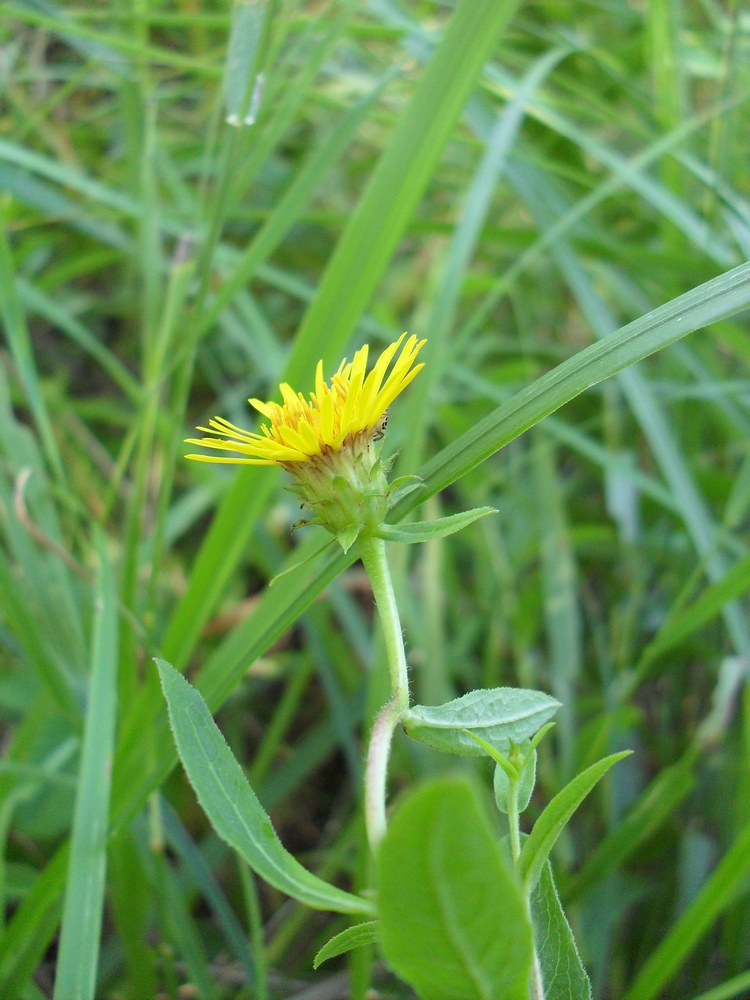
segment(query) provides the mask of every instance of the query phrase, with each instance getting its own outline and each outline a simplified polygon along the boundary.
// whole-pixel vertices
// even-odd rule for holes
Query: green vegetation
[[[389,905],[372,924],[374,871],[361,805],[365,744],[388,693],[387,653],[355,544],[344,553],[319,527],[292,528],[302,515],[280,469],[189,464],[183,440],[216,414],[255,429],[247,398],[274,399],[280,380],[310,390],[319,357],[328,376],[365,341],[377,352],[406,330],[426,339],[423,372],[392,405],[383,452],[406,485],[389,514],[390,530],[389,554],[408,655],[416,731],[441,714],[425,712],[479,688],[535,688],[561,703],[553,728],[532,752],[537,782],[523,817],[519,861],[532,887],[531,916],[550,931],[540,960],[562,967],[570,992],[587,990],[561,901],[597,999],[730,1000],[750,988],[750,605],[750,342],[749,17],[737,0],[543,1],[268,0],[248,3],[15,0],[2,4],[0,143],[0,452],[0,892],[0,998],[246,998],[412,996],[383,960],[428,996],[441,996],[421,942],[417,960],[402,947],[413,913]],[[450,758],[397,732],[390,761],[389,800],[396,808],[381,850],[381,879],[397,894],[402,857],[418,872],[424,840],[456,875],[450,904],[475,937],[450,939],[457,961],[507,979],[508,997],[523,995],[530,942],[519,932],[514,967],[485,940],[465,885],[482,886],[480,869],[508,879],[490,764],[461,714],[447,737],[467,755]],[[179,763],[155,657],[188,674],[193,689],[161,665],[175,696],[207,704],[245,774],[233,771],[238,814],[212,803],[239,855],[212,829]],[[274,826],[262,851],[236,818],[244,808]],[[202,706],[207,760],[223,746]],[[512,893],[484,909],[502,924],[515,904]],[[519,813],[512,768],[497,797]],[[460,533],[425,532],[417,523],[446,517]],[[320,910],[287,898],[292,886]]]

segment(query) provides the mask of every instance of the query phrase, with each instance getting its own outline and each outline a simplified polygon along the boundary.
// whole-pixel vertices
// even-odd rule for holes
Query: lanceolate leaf
[[[555,796],[542,813],[524,844],[517,864],[519,873],[523,880],[533,888],[538,880],[544,865],[555,842],[576,809],[597,783],[616,762],[631,754],[630,750],[607,756],[578,775],[559,793]]]
[[[456,533],[480,518],[498,512],[492,507],[482,507],[431,521],[417,522],[412,524],[398,525],[383,524],[377,533],[384,540],[412,544],[426,542]]]
[[[199,693],[165,660],[156,660],[169,710],[170,721],[180,757],[201,804],[217,833],[241,854],[252,868],[270,884],[313,908],[349,913],[372,913],[372,906],[368,902],[328,884],[308,871],[283,847],[268,817],[254,793]]]
[[[410,737],[443,752],[465,755],[481,756],[486,752],[469,734],[474,734],[498,749],[507,750],[510,740],[519,742],[534,735],[558,710],[559,702],[542,692],[512,688],[478,689],[441,706],[415,706],[408,712],[403,727]]]
[[[345,953],[359,947],[374,943],[378,938],[378,921],[368,921],[348,928],[332,938],[318,951],[313,962],[313,968],[317,969],[321,964],[329,959]]]

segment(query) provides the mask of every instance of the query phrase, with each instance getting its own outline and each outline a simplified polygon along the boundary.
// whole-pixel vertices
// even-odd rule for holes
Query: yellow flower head
[[[413,362],[425,341],[418,342],[416,336],[409,337],[388,374],[388,369],[407,335],[405,333],[382,353],[370,373],[366,374],[368,346],[361,348],[349,364],[345,359],[329,382],[324,381],[321,361],[317,367],[315,389],[307,399],[284,382],[280,386],[284,404],[248,400],[270,423],[261,425],[261,433],[248,432],[219,417],[209,420],[209,428],[197,428],[211,436],[199,439],[188,439],[189,444],[236,454],[223,457],[192,453],[186,457],[203,462],[282,466],[294,475],[296,482],[291,488],[315,513],[311,523],[321,524],[337,537],[345,551],[359,535],[376,533],[386,516],[391,492],[375,440],[382,436],[385,415],[391,403],[424,366]]]
[[[386,371],[405,338],[404,334],[383,352],[370,373],[366,375],[368,346],[361,347],[350,364],[344,359],[329,384],[323,379],[322,361],[317,365],[315,390],[308,400],[285,383],[280,386],[284,405],[250,398],[249,403],[271,422],[261,426],[262,434],[246,431],[219,417],[210,420],[208,428],[197,428],[211,436],[199,439],[188,439],[188,443],[220,451],[237,452],[236,456],[222,457],[191,453],[187,458],[202,462],[285,466],[297,474],[296,463],[310,463],[318,457],[338,452],[347,444],[362,436],[372,438],[391,403],[421,370],[423,365],[414,365],[415,358],[425,342],[412,335],[405,343],[398,359],[386,378]]]

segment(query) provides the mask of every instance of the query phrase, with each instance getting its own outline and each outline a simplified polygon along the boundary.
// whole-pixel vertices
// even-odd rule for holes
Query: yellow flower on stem
[[[186,442],[216,451],[235,453],[228,455],[189,454],[187,458],[201,462],[281,466],[296,476],[298,493],[315,511],[314,521],[350,543],[364,527],[375,532],[386,515],[388,483],[374,444],[382,435],[388,407],[424,366],[413,364],[425,341],[404,334],[381,354],[371,372],[367,375],[368,345],[362,347],[348,364],[345,359],[328,383],[323,379],[322,362],[318,362],[314,391],[307,400],[302,393],[296,393],[287,383],[281,383],[282,404],[252,399],[248,402],[270,422],[261,426],[261,433],[247,432],[219,416],[209,421],[209,428],[197,428],[210,436]],[[388,369],[403,343],[401,352],[388,374]]]

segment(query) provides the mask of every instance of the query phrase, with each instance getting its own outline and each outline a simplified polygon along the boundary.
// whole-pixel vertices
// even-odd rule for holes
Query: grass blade
[[[101,564],[92,652],[92,664],[78,787],[71,839],[70,861],[64,907],[54,997],[59,1000],[75,997],[79,1000],[94,1000],[104,897],[112,753],[114,745],[118,638],[118,614],[115,582],[104,541],[100,539],[99,550]]]
[[[365,192],[336,247],[314,299],[297,334],[284,378],[291,385],[305,384],[321,355],[328,370],[337,361],[367,304],[431,178],[439,158],[484,63],[516,4],[515,0],[462,0],[369,182]],[[263,491],[263,501],[268,497],[274,476],[246,468],[238,474],[202,546],[192,572],[189,587],[173,617],[163,649],[164,655],[180,668],[190,654],[202,626],[213,609],[249,540],[257,515],[256,495]]]
[[[651,1000],[661,994],[662,990],[689,956],[699,941],[720,915],[735,899],[745,883],[750,867],[750,823],[748,823],[694,899],[652,954],[625,995],[624,1000]]]

